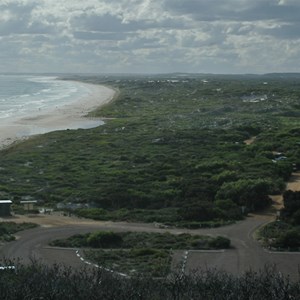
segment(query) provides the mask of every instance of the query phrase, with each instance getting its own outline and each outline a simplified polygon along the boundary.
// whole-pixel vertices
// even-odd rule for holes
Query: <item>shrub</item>
[[[88,208],[84,209],[80,209],[76,210],[76,214],[81,217],[94,219],[97,220],[106,220],[107,211],[101,208]]]
[[[284,276],[273,268],[266,268],[258,272],[251,271],[235,276],[220,270],[204,269],[190,275],[174,273],[165,278],[158,279],[142,276],[133,276],[128,279],[100,269],[74,269],[56,265],[52,266],[42,265],[35,262],[29,265],[16,265],[17,272],[8,271],[1,271],[0,282],[0,291],[1,299],[11,300],[20,299],[60,299],[69,300],[73,299],[80,300],[90,299],[123,300],[127,299],[134,300],[141,299],[145,300],[162,299],[166,300],[183,299],[222,299],[226,300],[245,299],[273,300],[294,299],[299,299],[300,289],[299,281],[294,282],[288,277]]]
[[[229,200],[217,200],[215,203],[216,207],[217,207],[223,210],[229,210],[235,208],[237,208],[237,206],[233,201]]]
[[[260,236],[267,240],[268,239],[274,238],[278,238],[282,233],[287,231],[291,229],[291,225],[287,223],[280,221],[275,221],[277,222],[273,222],[269,223],[261,228],[259,232]]]
[[[230,247],[230,239],[220,236],[218,236],[209,241],[209,243],[208,243],[210,248],[221,249],[226,249]]]
[[[286,215],[292,215],[295,211],[300,210],[300,192],[298,191],[295,192],[290,190],[286,190],[283,195],[284,207],[284,212],[288,214]]]
[[[271,204],[271,200],[268,196],[271,189],[272,183],[261,179],[252,180],[254,179],[241,179],[234,182],[225,182],[221,187],[216,196],[216,199],[221,200],[226,199],[230,200],[234,202],[240,206],[245,206],[251,210],[255,211],[266,207]]]
[[[208,202],[204,202],[190,206],[186,206],[178,210],[178,213],[180,217],[184,220],[193,221],[207,221],[211,220],[216,216],[214,211],[213,208],[212,203]]]
[[[276,242],[276,244],[278,247],[287,248],[296,248],[300,247],[300,234],[299,230],[295,229],[292,229],[280,235]]]
[[[134,256],[144,256],[155,255],[159,255],[161,251],[157,250],[158,249],[146,248],[142,248],[138,249],[132,249],[132,254],[133,252]]]
[[[292,219],[292,223],[295,225],[300,225],[300,209],[299,209],[293,214]]]
[[[0,223],[0,236],[7,234],[8,234],[8,231],[6,227],[2,226],[1,225]]]
[[[91,233],[87,240],[89,246],[97,248],[111,248],[120,247],[123,241],[122,237],[118,234],[113,232],[109,232],[101,231],[99,232]]]

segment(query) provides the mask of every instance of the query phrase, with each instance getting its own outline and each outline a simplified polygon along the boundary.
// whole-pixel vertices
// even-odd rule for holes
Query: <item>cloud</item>
[[[137,22],[124,22],[123,18],[119,16],[114,16],[109,14],[99,15],[94,15],[84,14],[79,16],[72,19],[71,25],[80,28],[84,30],[104,32],[122,32],[135,31],[139,29],[144,29],[144,23],[137,24]]]
[[[300,4],[298,0],[168,0],[67,0],[62,1],[44,0],[1,0],[0,5],[0,59],[3,70],[18,70],[20,66],[37,71],[104,72],[110,71],[121,72],[158,72],[177,71],[230,73],[235,72],[271,72],[275,70],[287,70],[296,71],[300,68],[299,55],[300,25],[299,27]]]
[[[0,10],[2,11],[0,19],[0,36],[6,35],[21,34],[47,34],[53,32],[53,28],[42,23],[41,21],[37,20],[32,21],[31,17],[34,6],[32,5],[24,5],[12,3],[8,3],[10,4],[0,5]]]
[[[282,21],[291,20],[298,20],[300,11],[300,6],[298,2],[294,1],[255,0],[250,1],[242,0],[229,0],[225,1],[221,0],[212,0],[208,1],[204,0],[187,0],[183,1],[179,0],[165,0],[164,3],[165,8],[178,14],[186,14],[195,20],[208,21],[226,20],[229,21],[240,21],[273,20],[278,20]]]
[[[262,34],[270,35],[276,38],[277,39],[289,40],[300,39],[300,23],[295,23],[293,24],[284,24],[276,26],[272,28],[268,28],[261,31]]]
[[[76,39],[87,40],[124,40],[129,35],[122,32],[97,32],[81,31],[77,31],[73,33],[73,34]]]

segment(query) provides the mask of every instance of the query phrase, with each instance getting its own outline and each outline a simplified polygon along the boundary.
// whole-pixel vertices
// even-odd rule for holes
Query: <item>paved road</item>
[[[77,233],[85,233],[98,230],[162,232],[168,231],[175,234],[182,233],[220,235],[230,238],[232,242],[232,248],[223,252],[196,252],[192,251],[188,253],[185,271],[189,272],[197,268],[217,268],[237,274],[241,274],[249,269],[254,270],[262,269],[266,264],[271,265],[276,265],[277,270],[289,276],[293,279],[299,279],[298,273],[298,269],[300,265],[300,254],[296,253],[272,253],[263,249],[253,237],[255,230],[271,219],[270,216],[263,216],[259,217],[255,216],[235,224],[219,228],[211,229],[185,230],[187,229],[162,229],[158,228],[153,224],[138,224],[122,222],[91,222],[83,220],[76,220],[71,224],[64,225],[64,217],[60,217],[61,221],[55,225],[46,225],[19,233],[17,240],[0,247],[0,257],[12,258],[20,258],[24,263],[28,263],[33,258],[38,259],[47,264],[60,263],[74,267],[82,267],[82,262],[76,255],[75,250],[51,248],[47,244],[52,240],[67,237]],[[175,263],[181,263],[181,255],[177,254]]]

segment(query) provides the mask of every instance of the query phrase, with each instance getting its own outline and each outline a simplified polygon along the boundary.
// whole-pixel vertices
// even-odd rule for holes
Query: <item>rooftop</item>
[[[10,200],[0,200],[0,204],[12,204],[12,201]]]

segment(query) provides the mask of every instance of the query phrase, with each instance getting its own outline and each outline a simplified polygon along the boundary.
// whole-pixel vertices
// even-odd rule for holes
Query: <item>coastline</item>
[[[48,132],[60,130],[75,129],[81,128],[86,129],[96,127],[105,123],[102,120],[97,118],[91,118],[87,117],[88,113],[108,103],[114,99],[117,92],[111,88],[102,85],[86,83],[76,81],[76,84],[84,86],[88,89],[88,95],[70,102],[66,105],[58,106],[54,108],[40,112],[38,111],[21,118],[16,118],[12,117],[0,122],[0,150],[8,147],[14,143],[28,138],[34,135],[43,134]]]

